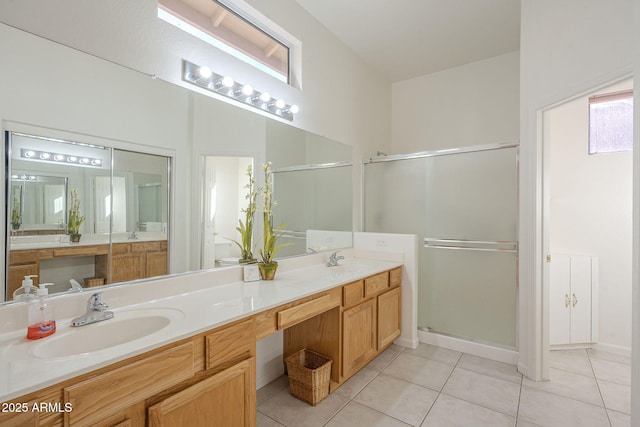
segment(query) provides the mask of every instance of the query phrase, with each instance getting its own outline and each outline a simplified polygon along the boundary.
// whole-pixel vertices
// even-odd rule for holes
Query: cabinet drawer
[[[387,289],[389,286],[389,272],[384,272],[365,279],[365,297],[369,297]]]
[[[253,317],[230,327],[225,327],[206,336],[206,369],[210,369],[230,361],[240,360],[242,358],[249,358],[255,354],[255,330]]]
[[[127,243],[120,243],[116,244],[112,244],[112,254],[122,254],[129,253],[129,244]]]
[[[339,305],[339,301],[334,301],[330,294],[329,294],[318,297],[312,300],[278,312],[277,317],[277,329],[280,330],[294,325],[322,313],[331,309]]]
[[[389,283],[390,283],[389,287],[391,288],[396,287],[401,285],[402,275],[402,267],[399,267],[389,271]]]
[[[343,287],[343,307],[347,307],[358,303],[364,299],[364,281],[360,280],[360,281],[348,284]]]
[[[154,241],[150,242],[139,242],[131,243],[131,252],[155,252],[160,251],[160,241]]]
[[[64,389],[64,401],[73,404],[73,411],[64,413],[65,425],[93,425],[112,414],[123,410],[137,402],[141,401],[185,380],[191,378],[194,374],[194,343],[189,342],[148,357],[110,372],[92,378]]]

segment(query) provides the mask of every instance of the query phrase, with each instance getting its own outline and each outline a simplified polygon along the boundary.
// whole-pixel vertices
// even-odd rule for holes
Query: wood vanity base
[[[193,426],[256,426],[255,363],[256,341],[284,329],[284,358],[304,347],[326,355],[333,359],[330,388],[332,392],[391,344],[400,334],[400,284],[402,271],[399,267],[271,309],[73,378],[14,400],[16,404],[38,405],[47,404],[58,411],[0,413],[0,426],[104,426],[131,427],[188,425]]]

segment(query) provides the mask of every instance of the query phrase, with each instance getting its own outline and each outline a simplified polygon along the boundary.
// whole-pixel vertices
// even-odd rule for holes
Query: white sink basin
[[[35,357],[46,359],[83,355],[120,345],[148,336],[165,328],[176,318],[184,317],[184,313],[178,310],[168,309],[147,309],[116,312],[115,318],[79,327],[66,327],[63,331],[58,330],[56,334],[44,339],[31,349],[30,354]]]

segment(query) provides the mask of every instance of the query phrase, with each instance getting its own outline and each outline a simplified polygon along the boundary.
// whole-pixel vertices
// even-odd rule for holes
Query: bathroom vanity
[[[128,300],[134,303],[121,309],[112,305],[116,318],[72,330],[61,322],[56,335],[37,342],[27,342],[18,333],[1,336],[3,350],[0,367],[0,376],[7,381],[0,391],[6,409],[24,407],[27,411],[5,411],[0,414],[0,425],[158,426],[165,425],[255,425],[256,341],[284,330],[284,358],[304,347],[327,355],[333,359],[330,388],[332,392],[392,343],[400,334],[402,264],[398,262],[350,259],[342,265],[330,268],[323,264],[308,265],[289,270],[285,262],[274,281],[245,283],[237,279],[241,268],[236,267],[166,278],[147,283],[164,297],[136,304],[136,296],[144,291],[129,288],[116,296],[117,288],[105,289],[103,300],[120,302]],[[48,404],[49,411],[32,411],[34,405]],[[181,282],[180,294],[168,291]],[[138,337],[136,329],[147,330]],[[318,261],[321,255],[307,257]],[[97,335],[103,340],[90,340]],[[122,335],[131,335],[128,342]]]

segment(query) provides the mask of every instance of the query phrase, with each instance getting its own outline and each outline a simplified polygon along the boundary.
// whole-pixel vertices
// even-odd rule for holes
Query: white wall
[[[631,425],[640,425],[640,186],[635,185],[633,192],[633,243],[632,260],[633,268],[632,301],[633,312],[632,317],[633,321],[632,334],[632,373],[631,408],[632,416]],[[635,46],[633,60],[634,76],[640,76],[640,38],[640,0],[633,0],[633,45]],[[640,182],[640,132],[635,131],[634,136],[634,154],[633,158],[634,182]],[[634,108],[634,129],[640,129],[640,108]],[[634,94],[634,105],[640,105],[640,91],[636,90]]]
[[[397,83],[392,86],[392,146],[387,154],[410,153],[420,151],[460,147],[518,140],[519,132],[518,106],[519,102],[519,51],[510,53]],[[369,156],[373,155],[377,149],[386,152],[384,147],[373,146]]]
[[[597,0],[523,0],[521,4],[520,97],[520,202],[519,239],[520,251],[519,282],[520,317],[519,322],[520,370],[532,379],[543,379],[543,343],[542,268],[543,264],[542,225],[541,134],[537,121],[542,109],[560,101],[586,92],[631,72],[632,44],[632,12],[630,0],[613,0],[605,2]]]
[[[633,155],[632,151],[588,155],[589,129],[588,96],[584,96],[550,110],[544,118],[549,120],[550,212],[550,253],[581,254],[598,256],[599,262],[599,300],[595,301],[599,309],[599,343],[631,351],[631,281],[632,213]],[[632,88],[631,81],[606,88],[605,93]]]

